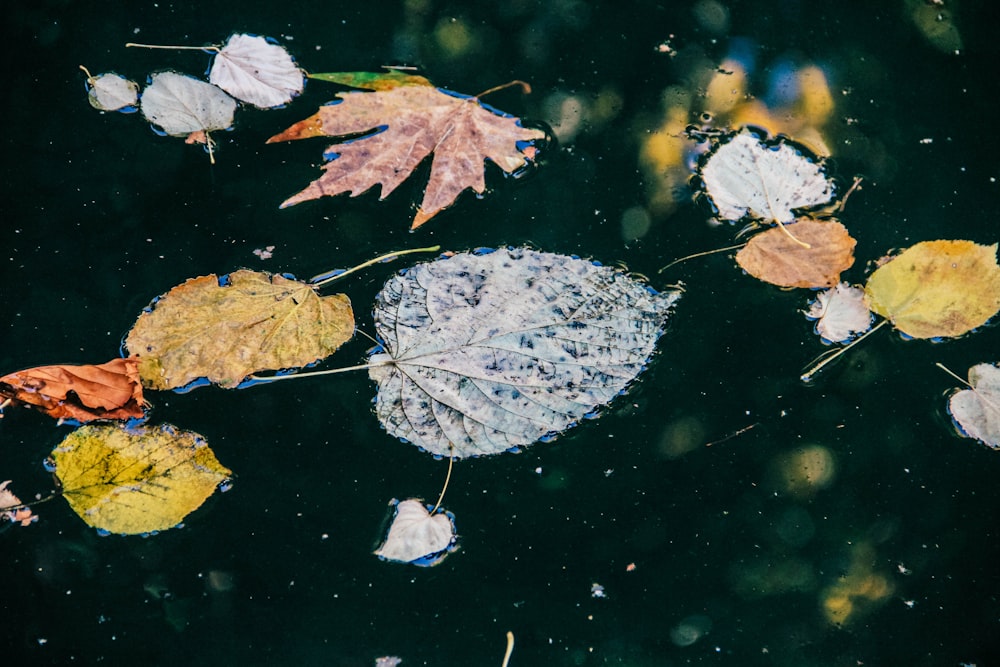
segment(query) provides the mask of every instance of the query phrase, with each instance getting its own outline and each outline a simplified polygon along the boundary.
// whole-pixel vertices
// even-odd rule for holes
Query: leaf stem
[[[513,632],[507,630],[506,636],[507,644],[505,653],[501,667],[507,667],[514,647],[514,637]]]
[[[352,268],[336,273],[329,271],[318,275],[311,278],[308,282],[317,287],[322,286],[380,262],[390,261],[400,256],[414,253],[425,252],[435,252],[440,250],[440,245],[435,246],[397,251],[383,255],[367,261]]]
[[[364,370],[388,364],[384,364],[363,364],[347,367],[283,375],[267,376],[250,375],[248,379],[258,382],[272,382],[284,380],[288,380],[325,375],[330,375],[359,370]]]
[[[476,100],[484,96],[504,89],[509,87],[520,86],[523,94],[530,94],[532,90],[530,84],[521,80],[515,80],[490,88],[482,92],[475,96]]]
[[[873,327],[870,330],[847,345],[837,349],[823,357],[822,360],[815,364],[800,376],[800,380],[805,383],[810,383],[814,379],[815,375],[830,363],[839,357],[851,348],[878,330],[889,321],[884,319]]]
[[[221,50],[219,46],[212,45],[206,46],[157,45],[138,43],[126,43],[125,47],[130,47],[152,49],[177,50],[192,50],[207,51],[217,53]]]
[[[954,378],[958,381],[972,389],[974,389],[972,385],[966,380],[962,378],[955,373],[939,362],[935,362],[936,366]]]
[[[687,260],[709,255],[728,251],[744,247],[747,243],[742,243],[736,245],[710,250],[689,255],[676,259],[659,269],[658,273],[661,273],[674,265]]]
[[[442,502],[450,480],[453,468],[454,458],[453,450],[455,446],[451,443],[449,443],[449,447],[452,452],[449,458],[449,465],[445,481],[436,503],[430,514],[433,515],[439,508]]]

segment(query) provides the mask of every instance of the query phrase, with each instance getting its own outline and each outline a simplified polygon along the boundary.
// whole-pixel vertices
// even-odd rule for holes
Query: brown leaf
[[[822,221],[809,218],[800,218],[795,224],[785,225],[785,229],[775,227],[754,236],[736,255],[736,261],[747,272],[760,280],[785,287],[826,288],[838,284],[841,272],[850,267],[854,261],[853,251],[856,241],[842,224],[834,220]],[[805,247],[791,238],[789,234],[811,247]]]
[[[384,199],[409,176],[422,160],[433,153],[431,172],[422,203],[410,227],[415,229],[453,202],[462,191],[470,188],[480,195],[485,191],[484,164],[487,159],[509,174],[521,169],[534,159],[536,151],[532,143],[544,139],[545,132],[522,127],[518,118],[500,114],[482,106],[477,98],[459,97],[442,91],[428,84],[424,85],[398,85],[370,92],[352,91],[338,94],[339,102],[321,107],[317,113],[269,139],[268,143],[318,136],[369,135],[333,145],[327,151],[336,155],[323,168],[325,173],[305,189],[282,203],[282,208],[321,197],[347,193],[354,197],[377,185],[381,186],[380,199]]]
[[[100,419],[125,419],[144,416],[144,401],[138,373],[138,360],[134,358],[119,358],[100,365],[55,365],[30,368],[0,377],[0,396],[9,397],[12,401],[34,406],[52,417],[87,422]]]

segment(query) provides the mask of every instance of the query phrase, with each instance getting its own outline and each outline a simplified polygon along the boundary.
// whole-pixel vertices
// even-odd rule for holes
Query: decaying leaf
[[[154,74],[149,84],[143,91],[140,107],[145,118],[169,136],[189,137],[194,134],[226,129],[232,126],[236,101],[218,87],[189,76],[167,71]]]
[[[38,517],[28,507],[19,507],[23,502],[7,488],[11,482],[8,480],[0,483],[0,521],[8,521],[12,523],[18,523],[22,526],[27,526],[37,521]]]
[[[787,231],[779,227],[774,227],[752,237],[736,256],[737,263],[747,272],[760,280],[784,287],[822,288],[835,286],[839,281],[840,274],[854,263],[853,252],[856,242],[841,223],[832,220],[824,221],[801,217],[796,223],[787,226]]]
[[[8,397],[14,402],[32,406],[57,419],[69,419],[85,422],[101,419],[126,419],[143,417],[145,405],[138,373],[138,360],[134,358],[118,358],[101,365],[55,365],[30,368],[0,377],[0,397]]]
[[[126,348],[140,358],[139,373],[145,386],[155,389],[177,389],[202,379],[224,387],[234,387],[253,372],[299,367],[315,362],[331,354],[354,335],[354,319],[349,299],[343,295],[319,296],[313,286],[281,275],[240,269],[221,278],[215,275],[193,278],[157,298],[139,317],[125,340]]]
[[[1000,450],[1000,369],[996,364],[982,363],[971,367],[968,375],[970,388],[955,392],[949,399],[949,412],[964,434],[983,443],[996,450]]]
[[[438,507],[432,515],[430,506],[426,506],[418,499],[410,499],[402,501],[394,500],[389,504],[394,506],[393,517],[387,534],[382,544],[374,553],[385,560],[414,564],[420,566],[430,566],[437,565],[451,552],[457,548],[457,539],[453,515]]]
[[[536,155],[535,143],[545,139],[544,131],[522,127],[519,119],[483,106],[477,98],[464,96],[437,88],[424,78],[395,72],[382,74],[348,73],[311,76],[372,90],[339,93],[334,103],[321,107],[317,113],[269,139],[268,143],[320,136],[344,138],[327,150],[331,160],[323,166],[325,173],[305,189],[282,203],[284,207],[325,196],[347,193],[354,197],[380,184],[380,198],[385,199],[430,153],[434,155],[430,175],[421,204],[412,223],[412,228],[418,227],[453,202],[463,190],[470,188],[481,195],[485,190],[484,164],[488,159],[509,175],[528,165]]]
[[[199,507],[232,473],[219,462],[201,435],[169,426],[129,428],[115,425],[89,425],[78,428],[51,452],[55,473],[62,486],[62,493],[73,510],[90,526],[110,533],[125,534],[142,534],[174,528],[189,514]]]
[[[139,86],[135,82],[113,73],[105,73],[92,76],[86,68],[80,66],[87,76],[88,98],[89,103],[96,109],[104,111],[120,111],[124,113],[130,113],[137,110]]]
[[[956,337],[984,324],[1000,310],[1000,268],[996,259],[997,245],[985,246],[969,241],[936,240],[917,243],[881,266],[869,277],[865,289],[868,306],[872,311],[888,319],[902,333],[913,338]]]
[[[619,271],[577,258],[520,248],[463,253],[408,269],[387,282],[375,301],[375,327],[386,349],[369,357],[370,377],[378,383],[376,414],[387,431],[436,455],[462,457],[500,453],[552,437],[590,416],[621,393],[646,365],[679,293],[674,291],[659,293]]]
[[[303,90],[305,78],[302,72],[285,49],[263,37],[246,34],[233,34],[218,52],[213,62],[209,76],[209,81],[237,99],[263,109],[274,108],[288,103]]]
[[[834,287],[820,292],[806,313],[807,318],[816,321],[815,330],[826,343],[840,343],[847,342],[857,335],[863,333],[871,328],[873,318],[864,301],[864,289],[845,283],[840,283]]]
[[[700,176],[704,190],[714,205],[719,218],[730,221],[748,218],[765,222],[788,223],[794,221],[798,211],[828,204],[834,197],[835,187],[827,176],[823,164],[783,138],[767,140],[746,128],[722,138],[703,161],[700,170]]]

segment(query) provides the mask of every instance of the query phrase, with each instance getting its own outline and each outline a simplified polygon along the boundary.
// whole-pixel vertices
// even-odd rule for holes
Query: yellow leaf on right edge
[[[61,483],[63,495],[71,507],[89,526],[112,533],[123,534],[141,534],[173,528],[198,507],[233,473],[219,463],[201,435],[165,424],[158,427],[129,428],[117,425],[88,425],[77,429],[52,451],[56,475]]]
[[[872,311],[888,319],[901,332],[913,338],[956,337],[984,324],[1000,310],[1000,266],[996,263],[997,244],[986,246],[963,240],[938,240],[918,243],[890,260],[871,275],[865,287],[866,301]]]

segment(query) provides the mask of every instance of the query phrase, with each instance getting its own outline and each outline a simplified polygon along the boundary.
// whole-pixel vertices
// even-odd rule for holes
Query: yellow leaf
[[[256,371],[301,367],[329,356],[354,334],[354,318],[349,299],[344,295],[319,296],[312,285],[275,274],[241,270],[230,274],[221,286],[218,276],[211,275],[190,279],[158,298],[137,320],[125,341],[126,347],[140,358],[139,372],[144,386],[154,389],[172,389],[185,386],[202,378],[224,387],[233,387]]]
[[[865,287],[867,305],[872,311],[888,319],[901,332],[913,338],[956,337],[984,324],[1000,310],[1000,268],[996,260],[997,244],[986,246],[969,241],[938,240],[918,243],[878,268],[870,277]]]
[[[89,526],[112,533],[139,534],[165,530],[176,526],[189,514],[200,506],[232,472],[219,463],[203,438],[196,433],[178,430],[171,426],[129,428],[116,425],[86,425],[71,433],[52,453],[56,475],[62,484],[63,494],[70,506]]]

